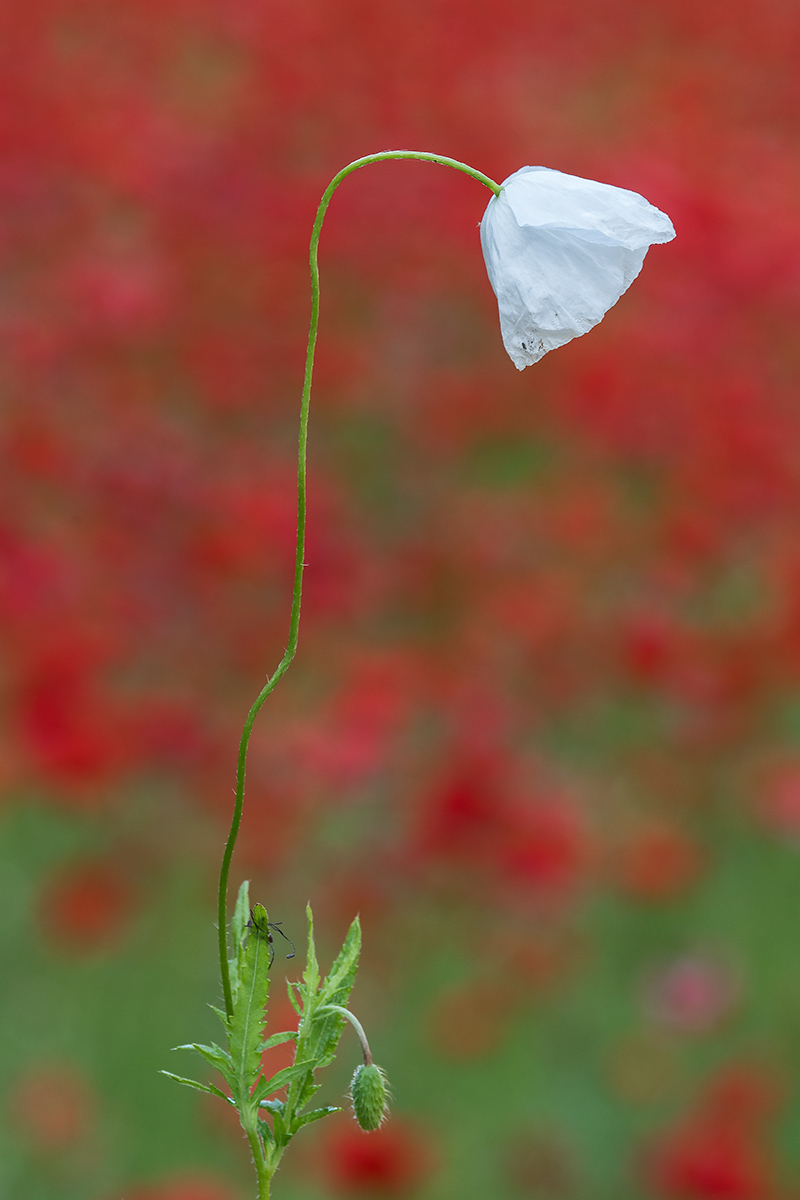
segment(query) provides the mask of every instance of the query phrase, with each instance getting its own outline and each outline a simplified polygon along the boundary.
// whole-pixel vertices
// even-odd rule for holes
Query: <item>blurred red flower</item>
[[[512,810],[506,835],[506,844],[500,858],[500,871],[510,879],[534,890],[552,896],[571,896],[593,858],[592,842],[583,816],[576,804],[566,794],[550,797],[534,798],[530,805],[518,804]]]
[[[694,1110],[689,1113],[651,1149],[645,1160],[645,1175],[657,1194],[672,1200],[768,1200],[778,1194],[776,1157],[770,1142],[770,1125],[781,1097],[781,1087],[764,1067],[732,1066],[722,1071],[711,1083]]]
[[[518,795],[520,789],[510,778],[514,759],[469,762],[469,755],[465,753],[466,764],[429,796],[421,813],[415,852],[422,862],[450,864],[455,868],[468,868],[475,875],[494,882],[503,892],[530,891],[549,898],[571,897],[593,859],[593,843],[583,813],[572,797],[559,787],[533,784],[530,795]]]
[[[135,894],[127,872],[121,863],[104,860],[87,860],[60,868],[44,885],[37,905],[37,921],[42,938],[61,950],[84,952],[111,948],[125,935],[134,908]]]
[[[635,899],[650,902],[666,901],[681,895],[698,881],[703,865],[703,856],[698,846],[676,823],[663,818],[646,821],[625,840],[616,855],[616,877],[622,889]]]
[[[353,1123],[338,1120],[335,1129],[330,1130],[324,1145],[324,1172],[327,1183],[336,1194],[347,1195],[403,1196],[412,1192],[432,1172],[434,1160],[429,1140],[414,1126],[395,1117],[374,1133],[366,1134]]]
[[[766,776],[761,785],[757,803],[757,813],[764,825],[774,833],[794,844],[800,843],[800,763],[789,761],[766,772]]]
[[[97,655],[79,639],[70,642],[69,631],[64,630],[61,645],[49,654],[32,654],[17,696],[16,719],[26,748],[42,772],[66,788],[92,782],[105,776],[119,762],[120,742],[114,702],[100,686],[97,676]]]
[[[33,1062],[15,1082],[10,1098],[10,1116],[14,1126],[38,1149],[58,1153],[71,1148],[87,1137],[93,1127],[95,1108],[92,1090],[84,1076],[76,1067],[62,1063],[39,1063]]]

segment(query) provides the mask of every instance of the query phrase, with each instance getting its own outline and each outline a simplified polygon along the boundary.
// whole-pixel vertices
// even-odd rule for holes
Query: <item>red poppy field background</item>
[[[353,1003],[394,1086],[393,1118],[378,1135],[361,1135],[346,1112],[301,1134],[275,1184],[283,1200],[349,1197],[437,1200],[796,1200],[800,1193],[800,179],[800,12],[790,0],[405,0],[40,0],[0,14],[0,374],[3,402],[0,486],[2,1046],[0,1194],[19,1200],[242,1200],[254,1191],[245,1146],[220,1102],[174,1087],[158,1069],[192,1073],[173,1045],[216,1038],[215,891],[242,717],[286,643],[293,549],[296,421],[309,309],[306,248],[318,196],[341,165],[370,151],[408,146],[462,158],[498,180],[531,162],[635,189],[672,216],[678,239],[649,253],[641,277],[597,329],[520,374],[505,357],[476,232],[489,193],[468,178],[425,163],[381,163],[348,179],[333,200],[322,241],[322,316],[311,424],[309,561],[299,655],[255,727],[243,832],[233,869],[303,950],[305,900],[314,905],[324,962],[360,910],[366,945]],[[336,1104],[359,1057],[347,1033],[319,1100]],[[291,1019],[280,980],[300,967],[276,957],[272,1029]]]

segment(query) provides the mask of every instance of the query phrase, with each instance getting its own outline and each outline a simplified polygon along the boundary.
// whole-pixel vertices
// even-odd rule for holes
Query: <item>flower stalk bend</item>
[[[340,170],[327,187],[318,207],[312,231],[309,254],[312,295],[311,314],[301,404],[298,448],[297,501],[297,532],[293,590],[288,644],[279,665],[268,679],[248,712],[241,735],[238,753],[234,807],[230,829],[222,857],[218,894],[218,933],[220,966],[225,1008],[228,1017],[232,1016],[233,1006],[228,957],[227,930],[227,900],[230,866],[242,818],[247,754],[254,722],[263,704],[286,672],[296,653],[298,638],[304,564],[306,513],[306,462],[309,406],[319,318],[319,283],[318,248],[324,218],[333,193],[342,181],[353,171],[376,162],[403,159],[413,159],[451,167],[468,175],[485,185],[498,197],[503,188],[486,175],[455,159],[427,152],[396,150],[376,153],[355,160]]]

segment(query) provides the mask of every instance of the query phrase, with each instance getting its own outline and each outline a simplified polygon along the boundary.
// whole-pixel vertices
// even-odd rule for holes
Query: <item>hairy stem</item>
[[[361,1046],[364,1063],[364,1065],[371,1065],[373,1060],[366,1034],[361,1024],[355,1016],[348,1009],[338,1005],[327,1005],[317,1010],[318,1013],[327,1011],[336,1012],[347,1019],[354,1029],[357,1035]]]
[[[380,152],[355,160],[338,172],[326,189],[318,207],[312,231],[309,254],[312,294],[312,306],[301,403],[298,449],[297,534],[293,592],[288,643],[284,655],[275,671],[268,679],[250,709],[244,724],[239,746],[234,807],[229,835],[224,849],[220,873],[218,899],[218,927],[220,966],[226,1012],[230,1017],[233,1009],[228,960],[227,931],[227,895],[230,866],[242,817],[247,753],[252,729],[257,715],[265,701],[287,670],[296,652],[298,637],[304,563],[306,512],[306,459],[309,406],[319,317],[319,289],[318,246],[325,214],[333,194],[340,183],[354,170],[376,162],[401,159],[413,159],[448,166],[465,173],[482,183],[497,195],[502,190],[500,185],[479,171],[455,159],[426,152],[397,150]]]
[[[251,1148],[258,1181],[258,1193],[257,1200],[270,1200],[271,1173],[266,1163],[258,1134],[253,1128],[245,1127],[245,1131]]]

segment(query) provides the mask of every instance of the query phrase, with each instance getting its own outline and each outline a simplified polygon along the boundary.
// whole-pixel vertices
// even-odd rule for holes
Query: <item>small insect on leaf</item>
[[[229,1044],[236,1080],[232,1090],[238,1098],[252,1087],[260,1068],[261,1047],[267,1018],[266,1011],[269,989],[269,968],[271,961],[267,913],[263,906],[255,905],[251,911],[250,930],[240,965],[239,984],[232,1015],[228,1023]]]
[[[286,955],[287,960],[293,958],[296,952],[294,944],[282,930],[282,922],[269,922],[264,906],[256,904],[250,911],[250,919],[247,923],[246,928],[253,929],[260,935],[266,938],[268,943],[270,952],[269,965],[274,961],[274,939],[270,931],[274,929],[292,946],[292,952]]]

